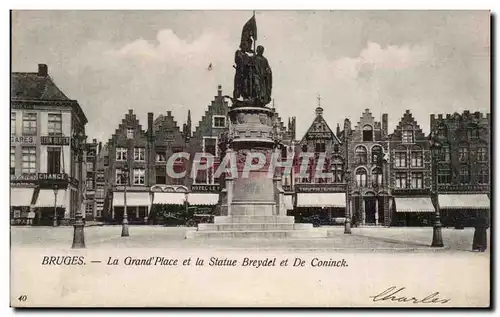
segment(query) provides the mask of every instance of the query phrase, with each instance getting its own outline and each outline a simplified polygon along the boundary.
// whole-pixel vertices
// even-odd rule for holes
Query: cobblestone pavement
[[[277,250],[281,249],[288,250],[340,250],[362,252],[434,252],[471,251],[473,228],[458,230],[447,228],[442,228],[445,248],[433,248],[429,247],[432,240],[432,228],[353,228],[351,236],[343,234],[343,227],[324,227],[316,228],[312,230],[328,230],[329,238],[296,239],[222,239],[218,240],[190,239],[184,239],[187,230],[194,230],[193,228],[153,226],[129,226],[130,237],[121,237],[121,226],[97,226],[85,228],[85,237],[86,247],[90,249],[105,248],[195,248]],[[71,247],[73,232],[73,227],[11,227],[11,247],[62,248]]]

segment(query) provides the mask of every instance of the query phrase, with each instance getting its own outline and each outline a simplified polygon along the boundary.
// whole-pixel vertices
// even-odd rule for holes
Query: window
[[[338,153],[339,151],[339,144],[334,144],[334,153]]]
[[[321,152],[325,152],[326,150],[326,146],[324,141],[317,141],[315,145],[315,152],[317,153]]]
[[[22,150],[22,174],[35,174],[36,172],[36,148],[34,147],[23,147]]]
[[[413,128],[410,124],[409,126],[406,126],[402,132],[402,143],[414,143],[414,133]]]
[[[365,125],[363,128],[363,141],[373,141],[373,130],[371,126],[369,125]]]
[[[216,128],[224,128],[225,126],[225,120],[226,120],[225,116],[213,116],[213,127]]]
[[[35,135],[37,131],[37,115],[36,113],[32,113],[24,112],[23,115],[23,135]]]
[[[166,153],[164,152],[158,152],[157,150],[156,155],[156,161],[159,162],[166,162]]]
[[[11,128],[10,126],[11,135],[15,135],[16,133],[16,112],[11,112]]]
[[[343,182],[343,164],[341,163],[335,163],[332,165],[333,181],[335,183],[339,183]]]
[[[407,187],[406,180],[407,182],[407,174],[405,173],[397,172],[395,176],[395,180],[396,182],[395,187],[398,188],[402,189]]]
[[[127,128],[127,139],[133,139],[134,137],[134,128]]]
[[[217,139],[215,138],[204,138],[203,141],[203,150],[205,153],[209,153],[214,156],[217,156]]]
[[[104,208],[104,203],[102,202],[96,202],[96,217],[101,217],[103,208]]]
[[[61,148],[59,147],[48,147],[47,150],[47,172],[50,173],[60,173],[61,169]]]
[[[374,164],[378,164],[381,162],[382,156],[382,148],[379,146],[374,146],[372,149],[372,154],[371,152],[372,159],[372,163]]]
[[[445,162],[449,162],[451,158],[450,157],[450,147],[448,146],[443,146],[441,149],[441,161]]]
[[[86,206],[86,210],[85,208],[86,212],[85,211],[86,215],[87,216],[92,216],[93,214],[93,203],[87,203]]]
[[[133,172],[133,184],[136,185],[145,185],[145,169],[134,169]]]
[[[372,185],[377,186],[378,186],[382,185],[383,178],[382,169],[378,167],[377,167],[372,170]]]
[[[183,147],[181,146],[173,146],[172,149],[173,153],[179,153],[183,151]]]
[[[439,164],[438,169],[438,183],[441,184],[450,184],[451,182],[452,177],[451,176],[451,169],[450,164],[446,164]]]
[[[302,152],[307,152],[308,150],[307,144],[303,144],[302,147]]]
[[[424,188],[423,187],[423,173],[421,172],[413,172],[411,175],[412,185],[411,183],[411,188],[418,189]]]
[[[99,172],[98,174],[97,172],[96,178],[96,182],[99,183],[104,183],[104,174],[103,172]]]
[[[486,166],[482,166],[479,171],[478,178],[478,183],[481,184],[488,184],[489,182],[489,176],[488,169]]]
[[[477,149],[477,160],[480,161],[487,161],[487,148],[483,147],[481,147]]]
[[[356,163],[361,164],[366,164],[367,162],[367,152],[366,148],[362,146],[358,146],[355,150],[355,159]]]
[[[467,135],[469,140],[475,140],[479,138],[479,129],[476,127],[470,127],[467,131]]]
[[[94,166],[93,162],[87,162],[86,165],[86,171],[88,172],[93,171],[94,168],[92,167]]]
[[[282,146],[281,149],[281,158],[282,160],[286,160],[287,158],[288,151],[288,147],[286,146]]]
[[[145,148],[134,148],[134,160],[137,161],[145,161]]]
[[[15,173],[15,167],[16,159],[15,155],[16,149],[15,147],[11,147],[10,150],[10,175],[14,175]]]
[[[395,152],[395,166],[398,167],[406,167],[407,165],[407,160],[406,162],[407,157],[407,153],[402,151],[397,151],[399,152]]]
[[[86,189],[88,190],[92,190],[93,188],[93,180],[91,179],[87,179],[86,182]]]
[[[120,148],[116,148],[116,161],[126,161],[127,159],[127,148],[123,148],[119,147]]]
[[[60,114],[53,114],[49,113],[48,116],[48,134],[51,135],[61,135],[62,133],[62,115]]]
[[[442,137],[446,137],[447,135],[447,129],[446,125],[442,124],[440,124],[438,128],[438,136]]]
[[[462,184],[466,184],[470,183],[470,178],[469,169],[467,165],[462,165],[460,168],[460,183]]]
[[[468,148],[463,146],[459,148],[459,160],[460,162],[464,162],[468,161]]]
[[[116,169],[115,172],[115,181],[117,185],[121,185],[125,184],[126,179],[124,174],[122,170],[120,169]]]
[[[356,172],[356,178],[357,186],[360,187],[366,187],[367,185],[367,173],[365,169],[363,168],[359,168]]]
[[[423,153],[421,150],[413,149],[411,153],[411,166],[414,167],[422,167],[423,165]]]

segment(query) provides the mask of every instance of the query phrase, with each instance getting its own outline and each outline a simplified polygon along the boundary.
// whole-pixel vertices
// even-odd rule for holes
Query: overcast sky
[[[464,110],[490,112],[490,16],[488,11],[256,11],[259,44],[263,46],[273,71],[273,95],[276,107],[285,123],[289,116],[297,116],[297,132],[299,139],[312,122],[319,94],[326,119],[332,130],[347,117],[355,124],[365,108],[369,108],[379,122],[382,112],[389,113],[389,132],[395,128],[406,109],[410,110],[425,132],[429,132],[429,114],[460,112]],[[37,63],[46,63],[53,80],[70,98],[78,100],[89,120],[87,131],[89,137],[107,141],[129,109],[135,109],[143,127],[147,126],[147,112],[154,112],[155,116],[171,110],[180,127],[185,122],[188,108],[192,111],[193,126],[197,124],[216,92],[218,83],[222,85],[224,94],[232,95],[234,70],[232,66],[235,52],[239,45],[242,26],[252,16],[252,11],[16,11],[12,18],[12,71],[37,71]],[[212,71],[207,69],[212,62]]]

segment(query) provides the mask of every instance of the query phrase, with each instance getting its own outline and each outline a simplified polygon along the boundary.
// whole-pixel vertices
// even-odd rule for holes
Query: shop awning
[[[486,194],[439,194],[439,205],[441,209],[490,209],[490,200]]]
[[[435,210],[430,197],[400,197],[402,198],[395,197],[395,206],[397,212],[435,212]]]
[[[191,193],[189,194],[188,195],[188,203],[191,205],[215,205],[218,203],[219,199],[219,195],[214,193]]]
[[[55,202],[55,198],[54,191],[51,189],[40,189],[39,194],[36,202],[35,207],[54,207]],[[67,197],[68,199],[70,190],[58,190],[57,195],[57,201],[56,206],[59,207],[66,207]]]
[[[153,204],[157,204],[176,205],[182,205],[185,203],[186,195],[185,193],[160,192],[159,192],[154,192],[153,195],[154,195]]]
[[[346,197],[344,193],[297,193],[297,207],[340,207],[345,208],[345,203]]]
[[[29,206],[31,203],[33,195],[34,189],[35,188],[11,188],[10,191],[10,205],[13,206]]]
[[[284,203],[287,210],[293,210],[293,204],[292,195],[284,195]]]
[[[150,196],[149,192],[127,192],[126,196],[127,206],[149,206],[151,203]],[[125,197],[124,192],[113,192],[113,207],[121,207],[125,205]]]

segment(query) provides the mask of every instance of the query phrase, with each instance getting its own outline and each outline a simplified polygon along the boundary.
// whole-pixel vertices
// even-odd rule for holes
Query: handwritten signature
[[[401,293],[407,288],[405,287],[400,287],[392,286],[387,289],[376,295],[369,297],[374,301],[372,302],[387,301],[404,303],[421,304],[443,304],[448,302],[452,299],[446,298],[439,298],[439,292],[432,293],[421,299],[412,296],[410,297]]]

